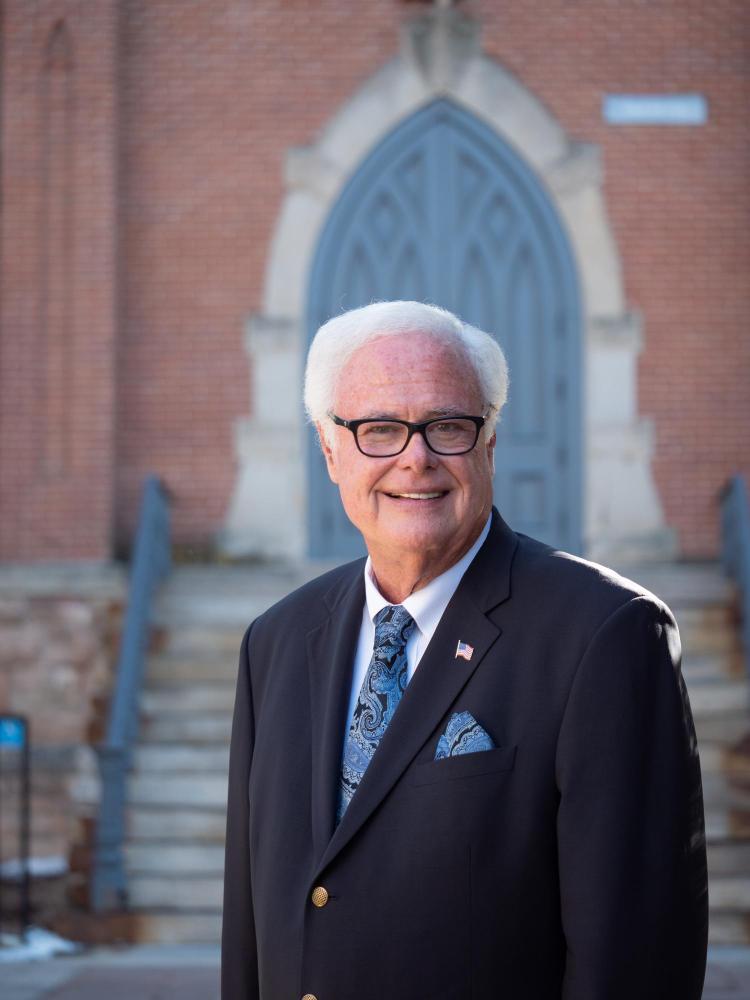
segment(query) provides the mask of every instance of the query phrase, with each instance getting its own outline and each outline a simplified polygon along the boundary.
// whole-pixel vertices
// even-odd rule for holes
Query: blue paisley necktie
[[[341,820],[376,750],[380,740],[396,710],[407,683],[407,667],[406,644],[415,624],[405,607],[398,605],[384,607],[375,617],[375,630],[374,649],[355,707],[344,750],[337,816],[337,822]]]

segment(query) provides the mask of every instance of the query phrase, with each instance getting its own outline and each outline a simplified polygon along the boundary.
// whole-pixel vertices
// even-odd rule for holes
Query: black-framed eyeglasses
[[[353,433],[358,450],[367,457],[393,457],[404,451],[415,433],[421,434],[429,449],[438,455],[460,455],[470,452],[476,444],[480,432],[486,420],[486,416],[453,415],[434,418],[424,422],[414,423],[405,420],[369,418],[352,420],[346,420],[329,411],[328,415],[335,424],[347,428]]]

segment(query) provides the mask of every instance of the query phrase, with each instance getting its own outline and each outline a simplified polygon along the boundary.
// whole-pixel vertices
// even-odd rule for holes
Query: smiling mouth
[[[440,498],[446,495],[447,491],[433,491],[435,492],[415,493],[398,493],[388,492],[387,495],[392,498],[397,499],[405,499],[421,501],[431,500]]]

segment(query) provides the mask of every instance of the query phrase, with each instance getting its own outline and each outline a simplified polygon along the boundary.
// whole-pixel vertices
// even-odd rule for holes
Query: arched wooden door
[[[581,551],[581,330],[578,285],[571,249],[550,199],[533,173],[495,132],[448,100],[438,100],[410,117],[379,144],[344,188],[321,235],[312,270],[308,314],[309,338],[331,316],[377,299],[416,299],[440,304],[496,336],[507,356],[511,380],[510,396],[497,432],[495,502],[511,527],[573,552]],[[309,523],[311,556],[350,559],[364,552],[361,538],[344,514],[336,487],[329,481],[319,447],[311,434],[309,452]]]

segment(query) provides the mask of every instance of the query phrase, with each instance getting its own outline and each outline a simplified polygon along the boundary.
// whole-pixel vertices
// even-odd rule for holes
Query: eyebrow
[[[427,420],[444,417],[460,415],[464,415],[465,411],[458,407],[444,407],[430,410],[423,413],[423,420]],[[392,412],[382,412],[370,413],[359,419],[386,420],[401,420],[406,419]],[[414,421],[418,423],[423,421]]]

